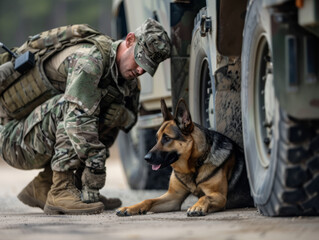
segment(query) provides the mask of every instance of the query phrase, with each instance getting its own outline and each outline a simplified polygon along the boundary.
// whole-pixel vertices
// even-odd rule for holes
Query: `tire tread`
[[[319,215],[319,158],[318,154],[319,136],[318,132],[319,126],[317,121],[312,122],[286,118],[279,124],[284,125],[284,129],[288,130],[288,139],[283,134],[284,131],[281,131],[280,142],[280,150],[277,169],[275,179],[274,188],[268,201],[263,205],[257,205],[261,213],[268,216],[294,216],[298,215],[302,216]],[[301,133],[298,131],[305,131],[305,133]],[[304,146],[308,145],[308,149]]]

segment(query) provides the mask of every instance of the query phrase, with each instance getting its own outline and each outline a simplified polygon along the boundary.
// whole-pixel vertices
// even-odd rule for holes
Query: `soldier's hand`
[[[83,202],[90,203],[99,201],[99,189],[103,188],[103,187],[105,183],[106,175],[105,169],[99,170],[101,169],[96,169],[85,167],[84,171],[83,171],[81,179],[82,181],[82,190],[81,199]]]
[[[135,114],[124,106],[120,104],[116,104],[112,103],[106,112],[105,118],[104,120],[104,124],[110,127],[119,127],[125,129],[129,128],[135,123],[136,119],[136,114]]]
[[[119,121],[125,110],[125,108],[122,104],[118,104],[112,103],[107,110],[106,113],[104,120],[104,124],[110,127],[118,127],[120,123]]]
[[[91,203],[98,202],[100,197],[100,195],[99,190],[95,189],[91,189],[86,186],[85,185],[82,189],[81,194],[81,201],[85,203]]]
[[[126,131],[132,127],[135,123],[137,119],[136,113],[135,115],[131,110],[127,109],[126,110],[123,114],[122,116],[120,128],[125,131]]]

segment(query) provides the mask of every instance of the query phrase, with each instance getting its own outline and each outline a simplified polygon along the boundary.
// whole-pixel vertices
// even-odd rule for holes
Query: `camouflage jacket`
[[[103,64],[102,56],[96,46],[89,44],[83,44],[83,46],[72,54],[61,64],[60,73],[64,72],[67,78],[65,93],[61,95],[54,97],[34,110],[32,120],[28,116],[25,127],[27,126],[26,134],[37,124],[41,124],[43,131],[47,133],[48,138],[55,141],[56,121],[44,122],[45,116],[50,112],[55,111],[54,115],[58,117],[64,124],[64,129],[79,159],[84,162],[89,167],[102,169],[108,154],[107,150],[105,146],[108,143],[102,143],[99,136],[99,128],[101,128],[103,113],[110,103],[109,94],[108,96],[110,86],[117,90],[117,95],[112,101],[124,105],[137,115],[139,96],[140,91],[137,79],[128,81],[119,78],[116,63],[115,65],[116,50],[120,42],[112,43],[112,50],[110,55],[111,63],[107,70]]]

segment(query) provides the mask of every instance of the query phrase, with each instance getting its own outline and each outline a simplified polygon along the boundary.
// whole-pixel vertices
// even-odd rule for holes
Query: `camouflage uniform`
[[[76,52],[68,57],[62,64],[67,76],[67,83],[65,93],[54,97],[38,107],[25,119],[21,120],[12,120],[1,129],[0,139],[1,153],[2,158],[14,167],[24,169],[42,168],[51,160],[52,169],[56,171],[63,171],[76,168],[82,163],[91,168],[104,169],[105,160],[109,155],[105,145],[110,146],[114,141],[120,126],[110,129],[100,121],[101,113],[100,109],[105,103],[103,98],[106,94],[109,88],[100,88],[99,85],[103,72],[102,56],[94,45],[84,44]],[[114,88],[118,90],[119,97],[115,101],[119,103],[125,104],[124,97],[134,100],[135,115],[136,114],[139,95],[139,89],[136,79],[131,81],[129,87],[125,80],[118,84],[117,68],[114,60],[110,72],[112,76]],[[104,135],[101,142],[98,132],[108,129],[108,133]],[[120,42],[120,41],[113,43],[114,51]],[[115,50],[113,57],[115,61]]]
[[[109,154],[108,149],[113,143],[119,130],[129,131],[137,119],[138,104],[140,88],[137,79],[127,81],[119,77],[117,67],[115,63],[116,55],[116,50],[121,41],[112,43],[111,59],[109,69],[105,69],[101,54],[95,45],[82,43],[81,47],[63,61],[59,68],[59,74],[64,74],[67,79],[65,93],[54,97],[39,106],[26,118],[21,121],[13,120],[0,128],[0,147],[1,157],[13,167],[24,169],[42,168],[50,162],[53,171],[66,171],[70,169],[75,169],[82,165],[95,169],[104,169],[105,161]],[[135,49],[135,61],[153,76],[159,63],[169,57],[170,51],[170,41],[163,31],[151,31],[155,20],[148,19],[136,33],[137,41]],[[118,113],[118,119],[110,123],[106,113],[113,104],[124,105],[126,112],[133,114],[134,120],[123,125],[116,123],[121,123],[120,118],[125,115],[124,112]]]

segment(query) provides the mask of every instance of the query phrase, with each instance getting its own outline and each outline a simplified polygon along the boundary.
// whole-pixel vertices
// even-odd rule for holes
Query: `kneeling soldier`
[[[49,57],[43,64],[45,74],[52,84],[59,88],[62,93],[54,96],[37,107],[29,114],[21,119],[14,119],[5,124],[0,126],[0,156],[11,166],[22,169],[34,169],[45,168],[34,180],[26,186],[18,196],[21,201],[28,205],[43,208],[46,214],[90,214],[99,213],[105,209],[111,209],[119,207],[122,202],[118,199],[107,199],[99,194],[99,190],[104,186],[106,176],[105,161],[109,154],[108,148],[112,145],[115,140],[119,130],[128,132],[137,121],[137,117],[140,88],[137,78],[146,71],[153,76],[159,63],[170,56],[170,40],[162,26],[154,20],[148,19],[134,32],[129,33],[124,40],[114,41],[107,37],[101,45],[98,41],[80,41],[76,44],[65,48]]]

